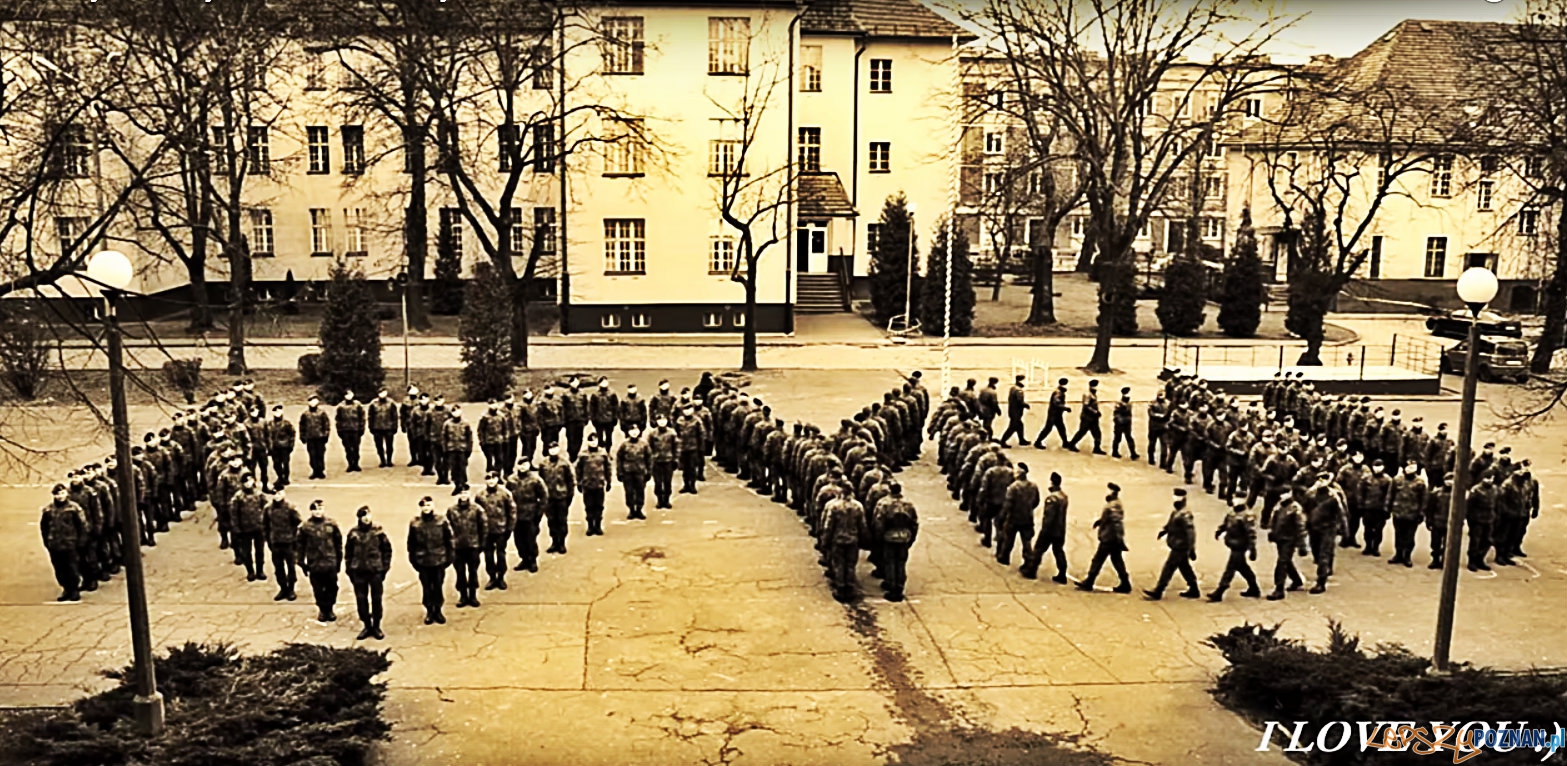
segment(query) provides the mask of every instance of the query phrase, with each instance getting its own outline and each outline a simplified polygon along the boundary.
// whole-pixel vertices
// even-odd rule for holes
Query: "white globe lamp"
[[[1490,303],[1497,295],[1499,287],[1497,278],[1493,272],[1483,267],[1475,267],[1464,270],[1457,282],[1456,288],[1459,298],[1477,313],[1480,308]]]
[[[125,291],[131,283],[134,275],[131,261],[124,253],[113,250],[105,250],[96,254],[90,259],[87,269],[88,277],[99,284],[103,290]]]

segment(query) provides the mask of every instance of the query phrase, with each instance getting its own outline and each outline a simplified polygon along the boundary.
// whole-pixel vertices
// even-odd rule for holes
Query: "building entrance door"
[[[801,225],[797,232],[797,270],[802,273],[829,273],[827,252],[827,232],[825,223],[817,222],[808,222]]]

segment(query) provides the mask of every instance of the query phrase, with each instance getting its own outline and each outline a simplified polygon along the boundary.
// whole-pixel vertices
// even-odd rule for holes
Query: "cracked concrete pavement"
[[[422,626],[417,579],[402,554],[406,524],[422,494],[448,499],[404,467],[346,475],[334,442],[325,482],[298,482],[290,491],[297,504],[319,495],[345,526],[360,503],[372,504],[399,552],[388,582],[385,647],[393,658],[387,709],[395,734],[379,753],[380,763],[688,764],[868,764],[885,762],[925,724],[902,708],[904,691],[931,696],[969,727],[1062,733],[1128,762],[1228,764],[1284,763],[1280,755],[1255,753],[1258,733],[1214,703],[1206,690],[1223,661],[1200,640],[1242,622],[1284,622],[1286,632],[1321,642],[1330,616],[1371,642],[1394,641],[1429,651],[1438,579],[1421,551],[1412,570],[1345,555],[1329,594],[1274,603],[1230,597],[1220,606],[1171,598],[1161,603],[1024,579],[994,561],[945,492],[930,455],[900,477],[922,514],[922,537],[911,554],[908,602],[893,605],[870,597],[858,609],[874,618],[879,640],[901,652],[913,690],[892,688],[857,632],[855,612],[831,601],[802,525],[787,508],[764,501],[715,469],[697,497],[677,496],[673,511],[650,511],[647,522],[626,522],[614,492],[603,537],[584,538],[580,510],[573,509],[570,555],[544,557],[539,574],[510,573],[508,591],[484,591],[481,609],[447,609],[448,626]],[[0,705],[57,704],[105,685],[97,673],[129,662],[123,583],[119,578],[77,604],[60,605],[36,528],[36,510],[47,494],[40,478],[0,488],[0,525],[13,554],[0,560]],[[349,646],[358,627],[345,580],[335,625],[316,623],[305,592],[298,603],[275,604],[273,583],[246,583],[216,542],[206,510],[145,549],[155,644],[224,640],[254,651],[297,640]],[[1530,532],[1528,566],[1462,578],[1456,646],[1458,657],[1501,667],[1567,664],[1558,621],[1546,607],[1567,592],[1561,427],[1513,439],[1516,453],[1535,458],[1547,505]],[[1040,476],[1062,472],[1072,497],[1068,549],[1074,576],[1085,570],[1104,481],[1126,486],[1129,570],[1138,587],[1150,586],[1164,554],[1156,536],[1176,478],[1145,465],[1080,454],[1013,449]],[[783,416],[831,425],[895,378],[879,372],[768,371],[752,384]],[[47,473],[101,453],[78,414],[63,413],[37,437],[67,448],[36,467]],[[1204,534],[1199,545],[1198,575],[1210,586],[1222,565],[1221,545]],[[1400,402],[1406,417],[1456,420],[1456,402]],[[1200,530],[1213,530],[1223,509],[1199,490],[1193,502]],[[695,377],[651,371],[625,379],[649,391],[659,377]],[[159,416],[152,408],[135,408],[132,419],[146,425]],[[1271,552],[1262,552],[1258,570],[1271,570]],[[863,565],[862,587],[876,592]]]

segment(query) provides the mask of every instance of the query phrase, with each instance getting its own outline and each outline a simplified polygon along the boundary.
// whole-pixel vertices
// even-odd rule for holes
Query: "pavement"
[[[1439,580],[1422,548],[1413,570],[1358,556],[1343,556],[1329,594],[1268,602],[1231,597],[1219,605],[1173,598],[1157,602],[1023,579],[995,562],[949,499],[928,451],[900,477],[921,513],[922,532],[909,563],[909,601],[893,605],[874,597],[851,609],[832,602],[802,525],[787,508],[761,500],[715,468],[698,496],[677,495],[673,511],[651,511],[647,522],[626,522],[611,499],[605,537],[583,538],[580,511],[573,508],[569,555],[544,557],[539,574],[510,573],[510,590],[482,592],[480,609],[448,609],[446,626],[422,626],[417,577],[399,553],[388,582],[385,648],[392,653],[387,709],[394,736],[377,754],[381,764],[517,763],[548,764],[876,764],[916,742],[930,725],[910,699],[936,699],[962,726],[993,733],[1015,728],[1065,738],[1131,763],[1284,764],[1279,752],[1255,753],[1260,734],[1214,702],[1207,691],[1223,660],[1201,640],[1243,622],[1284,624],[1284,632],[1321,644],[1333,618],[1371,644],[1387,641],[1429,653]],[[116,579],[78,604],[61,605],[35,527],[47,487],[32,481],[0,488],[0,535],[13,544],[0,562],[0,705],[57,705],[106,684],[97,673],[129,662],[123,581]],[[315,623],[306,587],[299,602],[275,604],[273,583],[246,583],[218,545],[205,508],[146,551],[154,644],[224,640],[257,652],[294,640],[350,646],[358,629],[346,580],[335,624]],[[1567,473],[1559,424],[1510,439],[1517,454],[1534,458],[1546,506],[1530,533],[1526,566],[1461,577],[1455,657],[1504,668],[1567,665],[1556,605],[1567,595]],[[1073,499],[1067,548],[1073,576],[1082,577],[1093,543],[1092,521],[1106,480],[1125,486],[1130,571],[1137,587],[1150,586],[1164,555],[1156,536],[1179,479],[1141,463],[1080,454],[1013,448],[1038,476],[1061,472]],[[419,496],[447,494],[402,467],[346,475],[334,441],[326,481],[296,483],[289,496],[301,506],[318,496],[345,526],[360,504],[370,504],[400,552]],[[831,425],[895,378],[887,373],[794,370],[759,372],[751,386],[784,417]],[[104,451],[87,413],[61,410],[32,436],[37,444],[63,447],[34,466],[49,475]],[[1430,423],[1456,419],[1456,402],[1424,400],[1391,404]],[[1221,546],[1204,535],[1199,545],[1198,572],[1207,588],[1223,566]],[[1483,439],[1510,390],[1486,385],[1479,415]],[[1216,528],[1223,508],[1198,490],[1193,503],[1200,531]],[[694,378],[694,372],[651,371],[628,378],[647,391],[659,377]],[[161,417],[156,409],[136,407],[133,434]],[[1055,763],[1042,751],[1008,763]],[[1271,552],[1262,551],[1258,572],[1271,571]],[[302,450],[295,453],[295,475],[304,476]],[[876,592],[863,565],[861,587]]]

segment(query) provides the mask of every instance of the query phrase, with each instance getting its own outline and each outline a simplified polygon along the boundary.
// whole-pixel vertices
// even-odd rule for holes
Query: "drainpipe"
[[[568,183],[565,152],[562,152],[557,165],[560,209],[557,219],[556,244],[560,268],[559,295],[560,327],[562,335],[569,334],[570,302],[570,278],[568,252],[569,247],[568,228],[569,212]],[[564,28],[564,12],[559,12],[558,17],[557,41],[558,61],[556,69],[559,110],[559,123],[557,139],[559,146],[564,147],[566,140],[566,54]]]
[[[853,95],[852,104],[852,144],[851,151],[852,165],[850,173],[851,179],[851,204],[857,215],[859,210],[858,185],[860,166],[858,161],[860,144],[859,139],[860,113],[859,109],[860,93],[859,83],[861,58],[866,50],[865,39],[862,35],[856,41],[856,50],[854,60]],[[849,273],[852,290],[853,267],[857,256],[858,236],[851,238],[851,259]]]
[[[786,227],[784,255],[786,270],[785,291],[786,333],[793,334],[795,330],[794,305],[794,278],[793,264],[796,258],[797,234],[798,225],[794,200],[798,174],[791,172],[788,176],[789,187],[786,193]],[[803,9],[797,11],[788,28],[789,45],[788,70],[786,149],[784,157],[789,167],[794,167],[795,102],[797,97],[795,82],[795,56],[799,23],[803,17]]]

